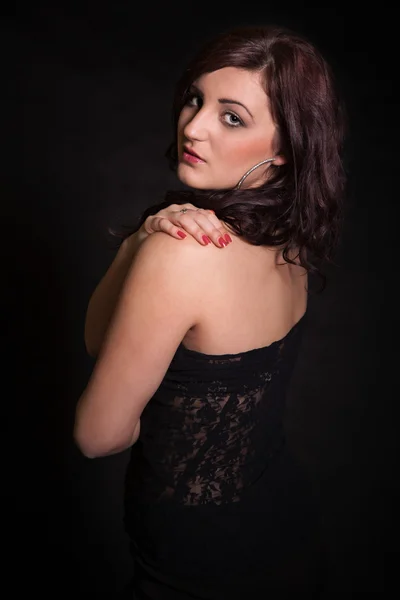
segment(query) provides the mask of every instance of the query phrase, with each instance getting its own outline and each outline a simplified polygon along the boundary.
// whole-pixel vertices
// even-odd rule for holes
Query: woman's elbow
[[[85,347],[87,353],[90,357],[95,358],[97,357],[99,352],[100,344],[97,340],[95,340],[93,335],[89,335],[87,331],[85,331],[84,340]]]
[[[119,453],[129,448],[136,441],[138,436],[134,435],[128,439],[114,438],[111,439],[108,435],[101,435],[97,433],[80,426],[79,421],[76,421],[74,428],[73,437],[76,445],[82,454],[87,458],[99,458]],[[137,426],[135,429],[135,435],[137,432]]]
[[[82,434],[78,426],[75,424],[73,435],[73,437],[75,444],[83,455],[87,458],[97,458],[101,456],[100,449],[88,436]]]
[[[78,402],[75,418],[73,433],[73,440],[80,451],[86,458],[95,458],[103,456],[107,452],[108,446],[105,442],[104,436],[90,426],[88,419],[84,417],[80,404]]]
[[[92,358],[96,359],[98,355],[99,351],[98,349],[93,346],[92,346],[85,341],[85,346],[87,354]]]
[[[84,341],[86,350],[89,355],[94,358],[98,357],[99,352],[104,336],[104,332],[100,330],[99,323],[94,322],[87,314],[84,327]]]

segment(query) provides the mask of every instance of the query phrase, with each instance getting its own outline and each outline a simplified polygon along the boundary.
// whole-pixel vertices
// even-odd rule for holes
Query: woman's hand
[[[186,236],[185,232],[191,235],[202,245],[204,246],[211,242],[221,249],[233,241],[227,232],[223,223],[217,218],[212,210],[200,209],[189,203],[183,205],[173,204],[153,215],[148,216],[138,231],[140,239],[145,239],[148,235],[157,231],[162,231],[178,239],[182,239]],[[182,213],[181,208],[188,208],[187,212]]]

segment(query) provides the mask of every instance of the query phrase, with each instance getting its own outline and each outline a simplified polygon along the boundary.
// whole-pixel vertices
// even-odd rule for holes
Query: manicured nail
[[[210,242],[209,238],[205,235],[203,235],[202,238],[204,242],[206,245],[210,243]]]
[[[186,234],[183,232],[179,230],[178,230],[177,234],[178,232],[178,234],[182,239],[186,237]]]
[[[232,242],[232,240],[230,236],[228,235],[230,234],[226,234],[224,237],[225,239],[228,243],[231,242]]]
[[[218,240],[219,244],[223,247],[224,247],[227,245],[227,241],[226,243],[225,241],[221,236]]]

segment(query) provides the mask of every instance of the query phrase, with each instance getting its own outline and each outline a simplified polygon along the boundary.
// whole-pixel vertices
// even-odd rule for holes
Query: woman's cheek
[[[265,143],[265,139],[258,142],[251,141],[237,145],[230,154],[231,154],[232,165],[233,161],[238,165],[242,166],[245,165],[249,168],[260,162],[273,156],[270,146],[272,145]]]

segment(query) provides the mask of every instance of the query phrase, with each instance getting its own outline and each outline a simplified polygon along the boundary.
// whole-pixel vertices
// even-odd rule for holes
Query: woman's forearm
[[[87,352],[95,358],[98,354],[118,299],[121,290],[127,274],[137,249],[146,236],[138,232],[136,232],[124,240],[113,262],[97,286],[90,299],[87,310],[86,315],[84,336]]]

